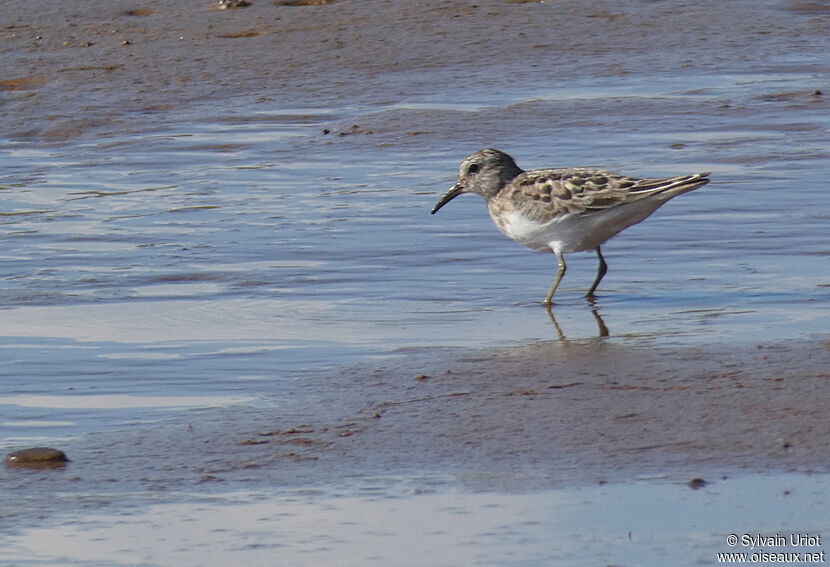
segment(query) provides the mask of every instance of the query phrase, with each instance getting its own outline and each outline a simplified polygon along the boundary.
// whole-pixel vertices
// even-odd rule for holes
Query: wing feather
[[[664,200],[699,187],[708,182],[708,173],[693,174],[671,178],[651,179],[641,179],[598,170],[579,168],[562,169],[540,169],[523,172],[502,190],[499,200],[506,200],[512,208],[533,220],[542,222],[566,214],[589,214],[662,194]]]

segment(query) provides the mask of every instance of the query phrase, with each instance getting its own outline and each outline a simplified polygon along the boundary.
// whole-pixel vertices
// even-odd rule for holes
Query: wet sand
[[[0,18],[0,55],[2,59],[0,126],[5,137],[58,141],[93,135],[101,136],[152,129],[209,112],[212,107],[266,108],[272,103],[297,108],[355,105],[392,105],[402,99],[473,89],[483,101],[488,93],[506,92],[516,85],[541,92],[583,85],[586,79],[635,78],[640,74],[667,75],[728,71],[732,63],[741,61],[743,73],[793,72],[827,72],[827,67],[798,57],[780,58],[786,53],[822,53],[826,44],[828,6],[819,2],[740,2],[716,9],[690,2],[672,6],[634,1],[576,6],[561,2],[540,3],[493,0],[473,4],[341,1],[307,6],[288,6],[262,0],[240,9],[212,10],[210,1],[187,3],[164,0],[143,4],[130,1],[90,2],[68,8],[41,0],[8,2]],[[399,144],[414,132],[464,141],[471,134],[465,113],[427,113],[427,123],[417,111],[372,127],[377,131],[392,130]],[[758,93],[759,97],[782,97],[789,105],[815,103],[813,84],[793,84],[787,93]],[[488,122],[511,116],[509,107],[503,116],[487,116]]]
[[[769,57],[792,50],[794,40],[802,52],[819,51],[826,42],[829,7],[820,3],[730,3],[728,9],[686,3],[681,7],[658,3],[572,7],[568,4],[490,1],[476,4],[342,1],[300,7],[258,0],[246,8],[213,11],[209,2],[89,2],[68,8],[53,3],[28,0],[8,3],[2,15],[3,100],[0,125],[5,136],[56,141],[152,128],[170,120],[185,120],[211,105],[251,107],[281,99],[296,107],[354,104],[392,104],[406,94],[463,89],[472,83],[484,96],[515,83],[562,88],[587,76],[625,76],[687,68],[690,74],[711,71],[731,59],[752,57],[745,69],[760,73],[783,66]],[[401,446],[423,454],[423,466],[441,457],[512,470],[518,454],[525,467],[549,470],[551,454],[567,478],[594,462],[593,478],[604,478],[603,467],[633,469],[709,463],[751,468],[825,467],[823,434],[830,426],[823,408],[828,348],[819,342],[750,345],[711,354],[693,349],[665,350],[597,343],[536,345],[481,355],[481,362],[446,363],[452,374],[434,370],[377,378],[377,393],[366,385],[367,407],[342,418],[360,420],[359,435],[336,437],[337,427],[310,415],[309,446],[298,443],[298,455],[328,445],[324,455],[348,454],[349,459],[394,460]],[[368,148],[417,134],[427,144],[446,137],[470,138],[466,111],[402,109],[364,117],[363,126],[351,129],[347,117],[329,136],[356,134]],[[529,127],[542,117],[558,115],[556,102],[530,102],[475,116],[497,132],[499,120],[509,117],[512,127]],[[776,97],[793,109],[827,110],[826,98],[806,84]],[[658,104],[663,117],[671,116],[673,104],[684,104],[684,117],[700,102],[643,99],[633,115],[648,115]],[[587,100],[584,114],[558,117],[558,123],[585,120],[600,107],[619,103],[599,98]],[[723,102],[724,120],[739,121],[753,110]],[[788,72],[817,72],[817,64],[792,60]],[[434,434],[422,437],[425,423]],[[550,30],[569,30],[563,37]]]
[[[747,534],[741,528],[750,517],[765,529],[771,509],[787,545],[764,546],[766,552],[811,553],[809,562],[821,563],[826,555],[818,541],[826,525],[826,503],[815,495],[827,493],[827,475],[781,475],[726,479],[697,490],[655,479],[623,485],[590,486],[575,490],[507,493],[434,491],[427,482],[414,482],[420,492],[392,496],[371,492],[329,495],[300,490],[283,494],[231,493],[215,494],[191,501],[120,511],[116,517],[91,511],[57,528],[35,528],[3,548],[10,560],[33,565],[78,564],[202,566],[208,556],[217,564],[238,563],[267,567],[277,560],[284,564],[313,567],[322,564],[350,566],[522,565],[636,565],[647,567],[718,564],[717,552],[758,552],[745,544],[729,547],[727,534],[736,533],[758,541],[758,533]],[[789,532],[809,536],[811,545],[790,545]]]
[[[738,474],[799,472],[816,473],[830,471],[827,448],[830,353],[830,342],[803,341],[738,347],[652,348],[596,341],[555,341],[488,350],[436,349],[407,353],[384,362],[350,364],[330,373],[303,379],[302,397],[277,406],[259,404],[192,410],[161,421],[100,432],[65,442],[71,464],[61,476],[4,474],[6,486],[32,490],[47,499],[31,496],[26,513],[53,504],[48,496],[71,481],[72,492],[94,494],[103,484],[113,491],[173,490],[331,486],[346,490],[370,485],[388,491],[403,479],[421,477],[434,487],[458,485],[487,491],[548,489],[630,481],[645,475],[664,475],[681,484],[700,477],[709,482]]]
[[[714,561],[715,552],[732,551],[724,542],[728,533],[775,533],[783,529],[823,534],[828,456],[826,440],[830,344],[811,341],[727,348],[640,348],[598,341],[554,341],[502,349],[416,352],[378,364],[348,366],[304,385],[304,396],[291,409],[246,406],[191,411],[165,421],[94,434],[66,443],[74,461],[62,470],[0,474],[6,489],[27,498],[5,510],[8,558],[41,565],[109,560],[164,565],[172,558],[185,565],[200,565],[206,554],[256,565],[272,565],[274,554],[297,565],[315,565],[329,559],[345,565],[402,563],[406,565],[597,564],[661,565],[677,555],[704,565]],[[422,546],[430,551],[405,557],[402,550]]]
[[[830,345],[811,342],[730,348],[652,349],[594,342],[570,343],[554,342],[469,354],[447,365],[433,364],[421,374],[391,367],[355,377],[353,403],[361,407],[338,424],[308,422],[308,431],[296,435],[311,441],[298,455],[316,457],[325,468],[343,459],[360,463],[363,471],[452,470],[473,485],[485,489],[546,487],[631,479],[640,474],[671,473],[679,480],[742,472],[830,470],[826,439]],[[288,448],[293,436],[281,435],[274,440],[278,447]],[[254,440],[269,439],[252,434]]]
[[[717,6],[655,2],[591,3],[487,1],[473,4],[341,1],[311,6],[286,6],[255,0],[249,8],[214,11],[208,2],[88,2],[67,8],[36,0],[7,2],[0,17],[0,130],[5,138],[52,147],[162,130],[175,123],[184,131],[207,116],[277,127],[314,111],[325,117],[311,143],[278,150],[280,158],[303,160],[303,150],[348,146],[347,158],[388,150],[398,160],[415,149],[432,181],[453,175],[451,169],[435,171],[428,157],[451,152],[454,160],[475,149],[546,128],[592,139],[590,146],[613,162],[615,149],[630,132],[650,132],[672,156],[658,160],[660,167],[694,167],[716,161],[722,180],[736,169],[741,183],[752,177],[740,168],[773,162],[773,170],[753,173],[773,177],[807,171],[812,184],[829,156],[820,116],[828,115],[828,89],[814,78],[830,75],[827,47],[829,6],[816,2],[734,2]],[[114,510],[188,492],[330,486],[383,491],[402,482],[440,492],[456,486],[499,492],[623,483],[654,473],[684,484],[696,476],[711,482],[742,473],[821,473],[830,470],[827,447],[830,346],[820,320],[798,312],[791,319],[814,322],[784,340],[762,328],[722,342],[637,336],[634,329],[611,325],[611,339],[550,340],[500,348],[413,348],[303,378],[302,397],[283,403],[200,409],[65,440],[60,446],[73,462],[59,471],[1,471],[4,486],[27,496],[26,504],[8,513],[24,525],[55,514],[55,493],[68,510]],[[733,289],[737,275],[757,269],[754,254],[771,249],[775,233],[760,236],[747,247],[735,234],[757,228],[756,221],[736,215],[723,224],[722,240],[740,243],[721,271],[706,271],[712,285]],[[811,270],[792,302],[764,296],[773,310],[796,304],[807,313],[827,310],[825,244],[813,237],[799,252],[811,258]],[[165,339],[204,338],[227,324],[239,324],[240,310],[234,304],[206,317],[215,329],[184,319]],[[56,320],[53,311],[37,312],[56,327],[49,336],[36,321],[30,336],[73,337],[76,315]],[[527,147],[521,163],[569,153],[568,138],[554,138],[547,147]],[[780,77],[774,89],[719,90],[718,84],[770,76]],[[772,271],[740,286],[758,295],[784,277]],[[626,291],[610,296],[602,309],[612,312],[638,297]],[[575,311],[593,327],[590,307],[569,300],[558,313]],[[105,333],[116,308],[103,302],[98,315]],[[729,316],[728,309],[702,307],[701,318]],[[69,286],[66,302],[96,303]],[[654,96],[658,82],[683,96]],[[342,327],[318,322],[332,340]],[[689,220],[688,234],[711,246]],[[531,280],[544,295],[548,274]],[[656,146],[645,146],[627,153],[642,158]],[[694,78],[706,75],[711,85],[698,90]],[[441,262],[463,256],[440,249]],[[234,144],[215,144],[216,151],[234,151]],[[134,326],[111,326],[128,337]],[[261,361],[257,373],[277,372]],[[159,330],[148,324],[143,341]],[[458,291],[439,287],[434,296]],[[210,311],[207,300],[194,311]]]

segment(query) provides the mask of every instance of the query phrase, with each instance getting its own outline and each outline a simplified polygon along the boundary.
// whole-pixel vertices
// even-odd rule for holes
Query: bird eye
[[[468,167],[467,174],[474,174],[478,172],[479,168],[478,164],[473,163],[475,164],[472,164]]]

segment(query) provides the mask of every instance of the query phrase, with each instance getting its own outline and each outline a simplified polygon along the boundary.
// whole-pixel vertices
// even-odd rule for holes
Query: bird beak
[[[432,209],[431,214],[434,214],[441,208],[450,201],[459,195],[465,192],[464,187],[457,183],[447,191],[447,192]]]

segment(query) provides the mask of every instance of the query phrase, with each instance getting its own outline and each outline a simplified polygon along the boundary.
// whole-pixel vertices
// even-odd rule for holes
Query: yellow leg
[[[607,271],[607,265],[601,253],[600,247],[596,247],[596,251],[599,261],[597,276],[591,287],[585,296],[589,297],[593,297],[594,292]]]
[[[551,305],[553,296],[560,282],[566,271],[567,266],[566,265],[562,253],[556,251],[556,255],[558,260],[558,267],[557,276],[555,281],[544,303],[546,305]]]

